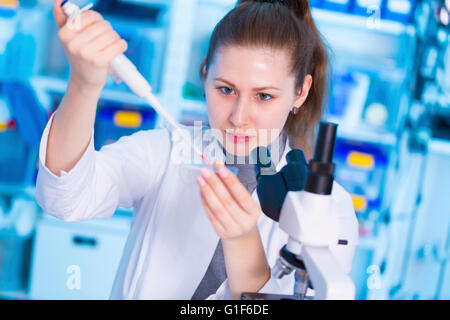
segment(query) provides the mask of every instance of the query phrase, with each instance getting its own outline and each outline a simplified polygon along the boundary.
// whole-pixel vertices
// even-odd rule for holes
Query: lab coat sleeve
[[[107,218],[113,215],[118,206],[125,207],[131,207],[145,194],[152,191],[164,170],[170,142],[168,133],[165,129],[140,131],[130,136],[120,138],[117,142],[103,147],[98,152],[94,148],[93,134],[85,151],[74,167],[68,172],[61,171],[61,176],[54,175],[45,165],[47,145],[49,131],[54,115],[52,115],[42,135],[39,153],[39,168],[36,186],[36,200],[45,212],[65,221],[81,221],[93,218]]]
[[[209,296],[206,300],[232,300],[231,295],[228,279],[226,279],[221,285],[215,293]]]
[[[231,295],[228,279],[226,279],[221,285],[218,289],[215,294],[210,295],[207,299],[208,300],[232,300]],[[271,279],[267,281],[265,285],[263,287],[258,293],[277,293],[281,291],[280,286],[281,284],[276,280],[278,279],[271,278]]]
[[[258,292],[258,293],[262,293],[282,295],[292,295],[293,291],[294,283],[294,278],[293,274],[289,274],[291,275],[286,276],[281,279],[274,278],[272,276]],[[215,294],[210,295],[206,300],[231,300],[231,292],[227,278],[221,285],[218,289]],[[307,295],[311,295],[312,293],[310,289],[308,289]]]

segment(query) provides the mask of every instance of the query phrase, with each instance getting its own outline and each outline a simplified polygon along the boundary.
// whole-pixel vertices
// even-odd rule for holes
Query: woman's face
[[[246,156],[257,146],[267,146],[278,137],[285,124],[289,114],[295,107],[300,107],[306,99],[312,80],[310,75],[306,75],[302,90],[295,91],[295,78],[290,72],[290,59],[286,50],[277,50],[258,48],[247,48],[235,46],[226,46],[218,50],[203,81],[208,110],[210,126],[221,143],[229,153],[241,156]]]

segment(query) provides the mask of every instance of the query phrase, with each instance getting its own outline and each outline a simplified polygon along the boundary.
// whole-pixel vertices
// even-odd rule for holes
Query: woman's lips
[[[235,135],[227,132],[226,134],[228,137],[230,139],[236,144],[249,142],[250,138],[252,138],[251,136],[239,135]]]

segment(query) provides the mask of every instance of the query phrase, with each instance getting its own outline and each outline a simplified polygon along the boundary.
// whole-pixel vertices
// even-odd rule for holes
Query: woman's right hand
[[[58,35],[71,66],[71,70],[70,81],[81,88],[98,89],[102,89],[106,82],[108,75],[109,64],[113,59],[127,50],[127,42],[119,36],[117,32],[113,30],[109,22],[105,21],[98,12],[90,10],[81,13],[79,19],[80,23],[66,24],[67,19],[61,7],[62,0],[54,0],[54,5],[53,14],[59,28]]]

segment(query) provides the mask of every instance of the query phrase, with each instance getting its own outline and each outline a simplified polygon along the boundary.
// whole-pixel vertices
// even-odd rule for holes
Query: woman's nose
[[[235,127],[240,127],[244,126],[248,124],[249,118],[249,112],[248,103],[245,102],[244,99],[238,99],[233,109],[233,110],[230,121],[232,122]]]

